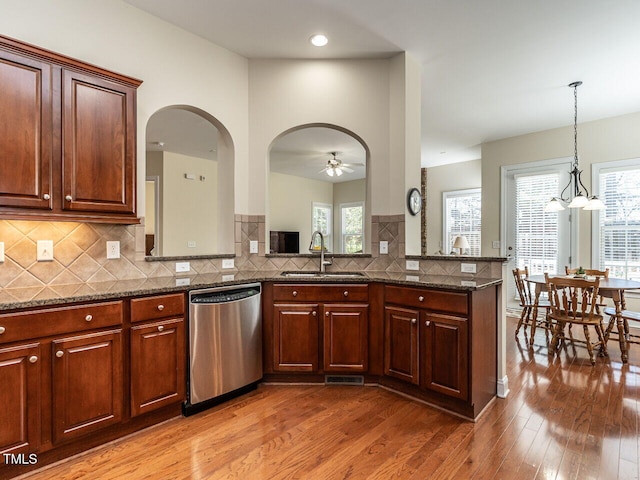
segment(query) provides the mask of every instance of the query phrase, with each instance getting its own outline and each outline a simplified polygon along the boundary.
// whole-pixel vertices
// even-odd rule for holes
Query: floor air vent
[[[364,385],[364,376],[344,375],[326,375],[325,378],[325,385],[356,385],[360,386]]]

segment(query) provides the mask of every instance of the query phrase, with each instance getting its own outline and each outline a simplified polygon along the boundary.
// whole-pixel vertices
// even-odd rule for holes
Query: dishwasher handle
[[[206,293],[192,295],[190,300],[192,304],[215,304],[240,301],[260,294],[260,288],[251,287],[251,288],[238,289],[232,290],[214,291]]]

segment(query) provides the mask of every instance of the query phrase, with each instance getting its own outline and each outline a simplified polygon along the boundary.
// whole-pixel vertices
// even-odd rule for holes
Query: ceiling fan
[[[327,166],[318,173],[326,172],[328,176],[340,176],[344,173],[352,173],[355,171],[349,167],[359,166],[363,166],[363,164],[345,164],[340,160],[336,158],[338,152],[329,152],[334,157],[327,161]]]

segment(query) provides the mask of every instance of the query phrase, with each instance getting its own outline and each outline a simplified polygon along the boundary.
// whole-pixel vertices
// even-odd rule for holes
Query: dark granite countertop
[[[276,281],[283,283],[363,283],[380,282],[403,285],[467,291],[480,289],[502,283],[502,278],[487,278],[434,275],[423,275],[418,272],[364,272],[362,277],[284,277],[280,271],[231,271],[217,274],[206,274],[184,277],[162,277],[147,279],[75,284],[40,287],[10,288],[0,289],[0,311],[6,311],[79,302],[108,300],[116,298],[178,292],[210,287],[233,285],[255,282]]]

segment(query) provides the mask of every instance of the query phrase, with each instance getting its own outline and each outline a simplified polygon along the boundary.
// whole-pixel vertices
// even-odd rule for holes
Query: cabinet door
[[[323,360],[325,372],[365,372],[368,367],[368,306],[360,304],[325,304],[324,309]]]
[[[0,124],[0,206],[48,209],[52,207],[50,191],[52,154],[52,122],[51,66],[44,62],[19,56],[12,53],[0,50],[0,110],[2,117]]]
[[[317,372],[319,366],[318,325],[318,312],[319,308],[317,304],[275,304],[274,309],[274,371]]]
[[[40,347],[38,343],[0,349],[0,403],[3,411],[0,432],[0,453],[30,453],[35,451],[39,445],[40,425]]]
[[[131,415],[136,416],[183,400],[185,395],[185,330],[183,318],[179,318],[158,322],[138,325],[131,328]]]
[[[63,154],[62,161],[63,183],[63,209],[71,211],[133,213],[135,205],[134,191],[135,177],[135,89],[95,77],[63,70]]]
[[[54,426],[53,431],[55,443],[80,436],[86,433],[94,431],[121,421],[123,407],[122,330],[113,330],[105,332],[90,334],[52,341],[53,365],[53,377],[52,381]]]
[[[423,372],[422,383],[423,387],[452,397],[467,400],[469,383],[468,374],[468,320],[463,318],[423,312],[421,330],[421,337]]]
[[[396,307],[385,307],[385,333],[384,374],[418,385],[419,384],[418,355],[418,325],[419,311],[415,310]]]

